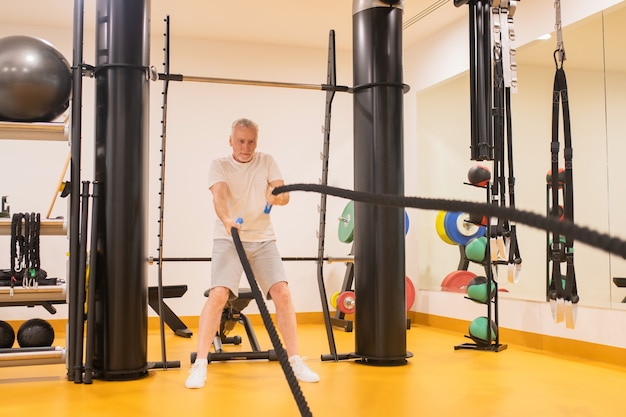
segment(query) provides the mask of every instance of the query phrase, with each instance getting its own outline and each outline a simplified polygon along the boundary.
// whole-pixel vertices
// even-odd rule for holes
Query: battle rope
[[[281,342],[263,298],[263,297],[255,278],[241,241],[239,235],[237,228],[232,227],[231,231],[234,243],[254,297],[273,346],[290,388],[300,411],[301,416],[313,416],[301,390],[292,368],[289,363],[287,353]]]
[[[458,200],[409,197],[387,194],[354,191],[330,186],[324,186],[317,184],[291,184],[275,188],[271,193],[275,195],[282,193],[294,191],[304,191],[321,193],[360,202],[384,206],[403,208],[408,207],[429,210],[441,210],[455,212],[463,212],[480,216],[497,217],[514,221],[542,230],[551,231],[613,254],[626,258],[626,240],[616,238],[604,233],[598,232],[587,227],[577,225],[567,219],[561,220],[552,216],[548,217],[528,211],[482,203]]]
[[[37,287],[38,283],[40,264],[39,246],[40,246],[40,213],[16,213],[12,215],[11,232],[11,241],[10,245],[11,267],[10,294],[12,297],[14,287],[18,280],[18,275],[22,277],[21,283],[24,288],[28,288]]]
[[[14,213],[12,217],[11,232],[11,271],[10,294],[12,297],[15,284],[17,281],[17,274],[23,272],[24,246],[24,237],[22,234],[22,221],[25,216],[21,213]]]

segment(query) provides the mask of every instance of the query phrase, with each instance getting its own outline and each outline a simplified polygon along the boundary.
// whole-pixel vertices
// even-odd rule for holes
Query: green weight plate
[[[339,220],[338,233],[338,237],[340,241],[346,243],[350,243],[353,241],[354,233],[354,204],[351,200],[345,207]]]

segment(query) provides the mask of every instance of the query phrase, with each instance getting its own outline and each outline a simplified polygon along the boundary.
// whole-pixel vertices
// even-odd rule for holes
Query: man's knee
[[[230,290],[226,287],[215,287],[209,290],[207,303],[214,304],[225,305],[230,295]]]
[[[282,281],[275,284],[271,287],[269,292],[272,299],[275,303],[278,303],[290,300],[290,291],[287,282]]]

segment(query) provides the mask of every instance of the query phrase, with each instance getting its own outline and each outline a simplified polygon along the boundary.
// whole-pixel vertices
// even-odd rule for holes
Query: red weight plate
[[[411,280],[407,275],[406,277],[406,291],[405,289],[406,297],[406,309],[408,312],[414,303],[416,294],[416,293],[414,285]]]
[[[337,307],[341,312],[345,314],[349,314],[354,313],[355,309],[355,295],[353,291],[345,291],[338,296],[337,301]]]
[[[458,270],[450,273],[442,280],[441,287],[441,291],[452,292],[466,293],[467,286],[470,281],[478,275],[470,271],[464,270]]]

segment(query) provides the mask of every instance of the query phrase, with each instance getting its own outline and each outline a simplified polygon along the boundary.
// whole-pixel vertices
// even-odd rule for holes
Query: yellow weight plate
[[[445,229],[444,220],[446,215],[446,211],[439,211],[436,218],[436,227],[437,233],[442,240],[447,243],[453,245],[457,245],[447,234]]]

